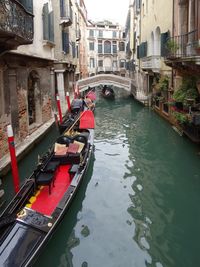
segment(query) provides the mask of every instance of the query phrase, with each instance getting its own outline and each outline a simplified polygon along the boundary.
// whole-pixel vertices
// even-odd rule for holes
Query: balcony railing
[[[0,2],[0,45],[2,50],[18,48],[16,47],[23,44],[28,44],[32,43],[33,39],[33,14],[30,13],[26,11],[26,10],[21,4],[14,0],[6,0],[2,1],[2,0]]]
[[[141,65],[142,69],[152,69],[154,71],[159,71],[159,70],[161,66],[161,56],[150,56],[148,57],[142,58],[142,62]]]
[[[119,68],[117,67],[99,67],[98,65],[97,72],[118,72],[119,70]]]
[[[197,29],[186,34],[181,35],[170,38],[169,39],[166,44],[167,52],[166,58],[168,59],[173,58],[184,58],[200,56],[200,41],[198,38],[198,33]]]

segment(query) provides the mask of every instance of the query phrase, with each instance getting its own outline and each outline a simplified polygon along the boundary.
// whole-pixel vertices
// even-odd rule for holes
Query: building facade
[[[87,23],[88,25],[87,16],[87,10],[85,4],[83,0],[79,0],[78,2],[77,0],[78,16],[78,17],[77,38],[78,56],[79,58],[77,64],[76,76],[76,80],[81,79],[87,78],[88,76],[88,64],[87,57],[88,53],[87,46]]]
[[[69,92],[71,97],[72,97],[75,84],[75,80],[76,70],[78,59],[78,52],[77,42],[81,36],[78,35],[79,31],[78,25],[78,14],[79,12],[75,1],[68,0],[64,0],[56,1],[58,0],[53,0],[53,6],[55,22],[54,24],[55,40],[55,59],[54,63],[55,81],[55,89],[58,94],[60,98],[62,112],[64,115],[67,109],[66,97],[66,93]]]
[[[125,42],[125,38],[124,29],[120,25],[112,23],[108,21],[104,21],[100,22],[89,22],[88,29],[88,61],[89,77],[97,74],[106,73],[111,73],[122,76],[125,76],[126,72],[126,63]]]
[[[165,62],[168,65],[173,68],[173,80],[171,98],[171,118],[178,128],[186,134],[192,141],[200,143],[200,15],[200,2],[197,0],[180,0],[182,1],[175,0],[173,3],[173,31],[168,41],[167,52]]]
[[[33,0],[10,0],[6,1],[2,1],[0,5],[1,12],[0,21],[1,34],[0,35],[0,45],[1,49],[0,60],[0,141],[1,146],[0,158],[8,152],[6,126],[12,124],[16,139],[18,143],[52,117],[51,106],[51,91],[53,87],[51,76],[51,68],[53,67],[54,53],[54,48],[46,44],[43,33],[44,19],[43,13],[45,4],[52,5],[50,0],[35,1],[33,6]],[[53,13],[52,9],[49,9],[48,18],[52,23]],[[53,42],[53,32],[49,26],[49,34]]]

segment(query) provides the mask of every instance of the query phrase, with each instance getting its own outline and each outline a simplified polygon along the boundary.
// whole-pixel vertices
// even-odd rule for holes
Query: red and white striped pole
[[[11,165],[12,171],[13,181],[15,193],[17,193],[19,190],[19,176],[17,162],[15,148],[14,138],[12,126],[10,125],[8,125],[7,128],[8,141],[10,154],[11,161]]]
[[[71,111],[71,107],[69,95],[69,92],[66,93],[66,97],[68,108],[69,113]]]
[[[57,93],[56,98],[57,106],[58,110],[60,123],[62,123],[62,113],[61,108],[59,95]]]

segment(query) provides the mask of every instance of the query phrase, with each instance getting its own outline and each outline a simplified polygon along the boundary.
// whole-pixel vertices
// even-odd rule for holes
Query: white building
[[[126,61],[125,42],[124,29],[118,24],[114,24],[108,21],[104,21],[100,22],[90,22],[88,28],[88,68],[89,76],[92,76],[96,74],[105,73],[113,73],[121,76],[125,76],[126,70]]]

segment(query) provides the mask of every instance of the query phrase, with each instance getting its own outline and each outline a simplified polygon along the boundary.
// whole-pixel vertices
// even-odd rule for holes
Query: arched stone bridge
[[[80,80],[76,81],[80,92],[84,91],[88,89],[88,86],[93,87],[95,87],[101,85],[112,85],[119,88],[119,90],[125,90],[129,93],[134,96],[134,98],[145,105],[148,105],[149,101],[149,96],[144,93],[139,87],[137,90],[137,86],[135,81],[129,78],[110,74],[98,74],[100,75],[93,76]]]
[[[93,87],[95,87],[101,85],[111,85],[115,86],[119,88],[122,88],[131,94],[135,95],[135,86],[134,81],[129,78],[110,74],[100,74],[98,75],[93,76],[80,80],[78,80],[77,83],[80,92],[88,89],[88,86]]]

